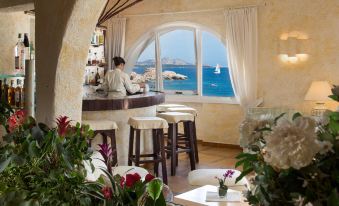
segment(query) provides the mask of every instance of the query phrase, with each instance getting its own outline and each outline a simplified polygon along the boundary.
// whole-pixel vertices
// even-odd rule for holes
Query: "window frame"
[[[202,44],[202,32],[204,31],[208,32],[212,34],[221,41],[221,42],[225,47],[225,42],[219,34],[208,28],[203,26],[188,22],[173,22],[171,23],[165,24],[158,27],[143,35],[135,44],[129,51],[127,55],[128,68],[132,69],[136,61],[140,55],[149,44],[154,40],[155,42],[155,46],[156,74],[157,72],[156,81],[156,90],[161,91],[166,93],[166,101],[175,102],[191,102],[214,103],[239,104],[235,96],[231,97],[203,96],[203,59],[202,55],[203,51]],[[175,30],[188,30],[193,31],[194,38],[195,56],[195,60],[197,72],[197,94],[193,94],[184,90],[164,90],[163,85],[162,70],[161,57],[161,53],[160,36]],[[184,93],[182,94],[175,94],[176,91]]]

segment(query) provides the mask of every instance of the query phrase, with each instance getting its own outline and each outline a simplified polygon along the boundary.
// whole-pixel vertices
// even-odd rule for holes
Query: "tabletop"
[[[242,199],[240,202],[206,202],[206,192],[208,191],[217,192],[217,187],[215,186],[210,185],[207,185],[200,187],[182,194],[178,195],[174,197],[174,203],[179,204],[187,206],[249,206],[249,204]]]

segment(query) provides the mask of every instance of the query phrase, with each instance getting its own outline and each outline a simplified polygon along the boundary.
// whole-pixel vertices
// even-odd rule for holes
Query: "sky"
[[[191,64],[195,64],[194,36],[194,32],[189,30],[176,30],[163,34],[160,38],[161,54],[161,58],[167,57],[168,58],[176,58],[181,59]],[[213,34],[206,32],[202,32],[202,51],[203,65],[207,65],[214,66],[218,64],[225,67],[227,66],[227,61],[226,50],[224,44],[217,38]],[[155,42],[153,41],[142,53],[137,61],[144,61],[150,59],[155,59]]]

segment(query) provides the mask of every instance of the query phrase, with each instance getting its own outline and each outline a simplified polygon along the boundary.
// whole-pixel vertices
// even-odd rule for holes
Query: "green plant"
[[[111,157],[112,152],[110,147],[106,144],[101,144],[99,152],[103,157],[102,161],[106,164],[106,168],[101,168],[106,175],[109,179],[109,186],[107,186],[101,178],[99,181],[101,184],[101,198],[105,200],[105,205],[116,206],[121,206],[125,205],[132,206],[162,206],[166,205],[166,202],[163,193],[162,193],[164,185],[162,181],[156,178],[151,174],[147,174],[143,181],[138,173],[128,174],[124,177],[119,175],[112,175],[111,164]]]
[[[91,161],[90,157],[91,153],[88,147],[87,140],[93,136],[93,131],[90,130],[88,126],[82,126],[78,123],[72,127],[66,117],[61,117],[57,119],[57,128],[50,128],[42,123],[38,123],[31,117],[26,117],[23,111],[17,111],[13,115],[8,117],[9,112],[3,117],[7,117],[7,121],[1,121],[5,125],[8,131],[7,135],[3,137],[5,143],[0,146],[0,205],[96,205],[101,201],[95,196],[100,187],[96,184],[87,183],[85,179],[86,172],[83,161]],[[2,104],[0,108],[5,107]]]
[[[295,114],[292,122],[282,119],[282,115],[271,121],[271,124],[264,124],[258,120],[255,124],[248,119],[246,124],[252,124],[252,127],[244,126],[251,129],[245,133],[249,135],[249,144],[245,147],[248,151],[239,155],[236,167],[242,166],[243,170],[237,181],[241,180],[244,176],[255,173],[251,181],[252,185],[250,190],[246,193],[247,201],[252,205],[275,205],[279,206],[298,205],[320,205],[339,206],[339,112],[326,112],[324,118],[317,124],[313,119],[301,116],[299,113]],[[339,88],[335,87],[331,97],[335,100],[339,100]]]

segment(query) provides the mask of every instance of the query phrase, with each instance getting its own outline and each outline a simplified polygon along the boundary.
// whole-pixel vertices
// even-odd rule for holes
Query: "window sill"
[[[239,104],[235,98],[233,97],[210,97],[206,96],[188,95],[174,95],[166,94],[166,101],[171,102],[181,102],[204,103],[209,103],[228,104],[233,104],[237,105]]]

